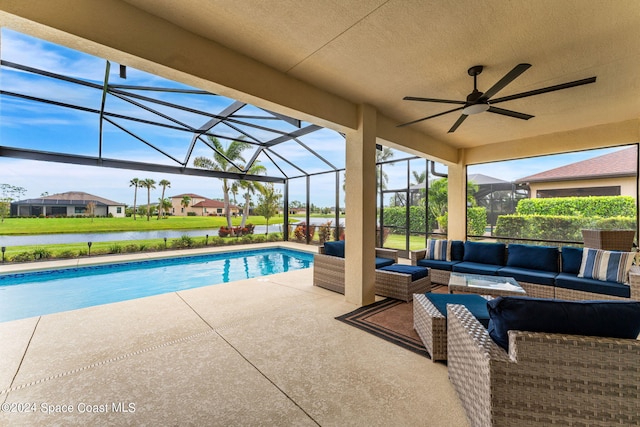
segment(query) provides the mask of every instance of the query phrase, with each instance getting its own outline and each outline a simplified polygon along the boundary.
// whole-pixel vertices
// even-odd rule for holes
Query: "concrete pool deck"
[[[0,323],[0,425],[245,425],[329,425],[462,426],[469,425],[447,377],[447,367],[333,319],[356,308],[334,292],[312,286],[312,268],[281,274],[194,289],[21,320]],[[309,246],[281,243],[275,246],[314,251]],[[248,245],[231,249],[249,249]]]

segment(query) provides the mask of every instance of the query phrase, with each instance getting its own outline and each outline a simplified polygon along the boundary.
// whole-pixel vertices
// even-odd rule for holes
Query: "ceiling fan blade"
[[[518,77],[526,70],[531,67],[531,64],[521,63],[516,66],[501,79],[483,94],[482,98],[488,100],[506,86]]]
[[[464,105],[465,101],[448,100],[442,99],[415,97],[407,96],[403,98],[403,100],[429,102],[457,104]]]
[[[596,76],[592,77],[575,81],[561,84],[539,89],[534,90],[499,98],[492,100],[492,104],[518,99],[526,97],[565,89],[587,84],[594,83],[596,80]]]
[[[441,116],[455,111],[461,110],[465,107],[461,107],[457,108],[440,113],[433,115],[402,124],[395,126],[398,127],[402,127],[417,123],[425,120]]]
[[[469,115],[462,114],[461,115],[451,128],[449,129],[448,133],[453,133],[464,121],[468,116]]]
[[[514,111],[511,110],[503,109],[491,106],[488,111],[494,113],[525,120],[529,120],[529,119],[534,117],[534,116],[527,114]]]

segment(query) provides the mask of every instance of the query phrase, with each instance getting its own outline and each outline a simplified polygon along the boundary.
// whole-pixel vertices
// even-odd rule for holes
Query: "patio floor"
[[[0,324],[0,425],[207,425],[211,426],[252,425],[286,426],[323,425],[466,426],[468,422],[447,377],[447,367],[333,319],[356,308],[344,301],[343,296],[312,286],[311,268],[267,277],[205,287]]]

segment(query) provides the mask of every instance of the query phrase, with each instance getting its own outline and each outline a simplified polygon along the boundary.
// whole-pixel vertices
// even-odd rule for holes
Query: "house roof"
[[[634,146],[596,157],[545,171],[516,180],[517,183],[575,180],[628,176],[635,176],[637,165],[637,148],[634,144]]]
[[[124,206],[125,204],[114,201],[84,192],[74,191],[69,191],[71,192],[60,193],[39,198],[28,199],[15,202],[15,204],[29,204],[52,205],[85,205],[90,202],[96,203],[96,205],[115,206]]]
[[[224,208],[224,202],[218,200],[206,199],[193,205],[192,206],[192,207],[203,208]],[[231,204],[228,206],[232,209],[237,209],[239,208],[235,205]]]
[[[187,196],[193,199],[196,198],[202,199],[206,199],[206,197],[193,193],[183,193],[185,194],[181,194],[169,197],[172,199],[175,198],[180,198],[180,199],[186,196]]]
[[[467,176],[467,180],[475,184],[480,185],[493,185],[506,184],[510,185],[511,183],[503,180],[482,174],[470,174]]]

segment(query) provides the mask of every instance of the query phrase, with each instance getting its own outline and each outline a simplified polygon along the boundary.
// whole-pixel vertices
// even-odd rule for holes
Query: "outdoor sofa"
[[[414,293],[422,293],[431,291],[431,282],[428,269],[414,266],[397,264],[398,258],[398,250],[377,248],[375,262],[376,267],[375,278],[375,291],[377,295],[393,298],[405,301],[411,301]],[[313,285],[334,291],[343,294],[345,293],[345,241],[327,242],[319,248],[319,252],[314,254],[313,277]]]
[[[640,342],[637,338],[640,328],[640,301],[563,301],[522,297],[501,297],[487,302],[490,318],[488,331],[464,305],[447,305],[447,353],[449,378],[473,427],[573,425],[614,426],[640,424]]]
[[[526,292],[528,296],[569,300],[624,300],[629,299],[640,300],[640,267],[632,266],[623,280],[604,280],[579,276],[584,254],[583,248],[565,246],[560,250],[556,247],[531,245],[494,243],[451,240],[429,240],[427,248],[410,252],[411,264],[431,268],[431,281],[436,284],[448,285],[451,272],[504,276],[513,277]]]

